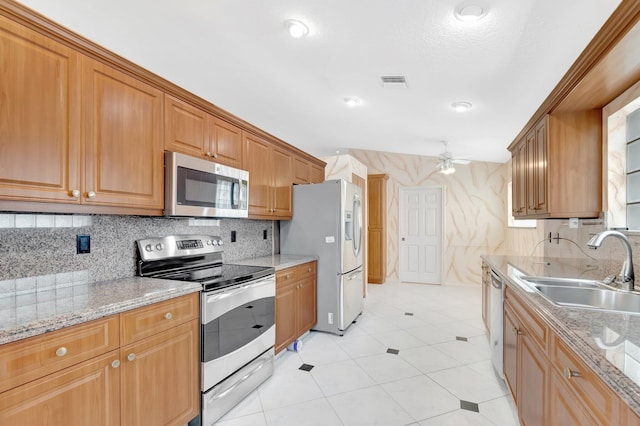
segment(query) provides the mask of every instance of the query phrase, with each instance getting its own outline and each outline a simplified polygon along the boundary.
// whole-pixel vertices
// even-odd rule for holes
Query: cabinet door
[[[307,184],[311,182],[310,170],[310,164],[305,160],[299,157],[294,157],[293,182],[295,184]]]
[[[209,141],[208,114],[201,110],[171,96],[165,94],[164,111],[164,149],[202,158],[206,158],[205,154],[211,150]]]
[[[174,425],[185,424],[199,413],[199,323],[197,319],[191,321],[120,349],[122,382],[120,399],[122,414],[122,425]]]
[[[272,214],[271,197],[271,170],[270,159],[271,147],[269,143],[251,134],[245,133],[245,150],[243,163],[244,169],[249,171],[249,215],[268,216]]]
[[[525,163],[526,183],[525,191],[526,197],[526,214],[532,215],[537,213],[535,209],[536,205],[536,190],[535,192],[537,172],[536,155],[535,130],[530,131],[525,138],[525,153],[526,159]]]
[[[518,329],[519,325],[513,313],[505,305],[504,316],[504,323],[503,334],[504,338],[503,343],[503,364],[505,380],[514,399],[517,406],[518,404],[518,396],[516,384],[517,374],[517,362],[518,352],[517,348],[518,338]]]
[[[162,120],[163,92],[89,58],[83,58],[83,110],[84,118],[83,122],[85,150],[85,179],[83,203],[161,209],[164,205]]]
[[[88,361],[28,383],[0,394],[0,424],[5,425],[45,426],[52,425],[79,426],[114,426],[120,424],[120,402],[118,396],[120,385],[120,370],[112,366],[112,362],[118,360],[118,351],[113,351]],[[141,424],[151,424],[143,422]]]
[[[320,183],[324,182],[325,178],[325,172],[324,168],[312,163],[310,166],[310,183]]]
[[[553,420],[555,424],[565,426],[585,426],[598,424],[591,418],[583,407],[582,401],[577,397],[570,387],[566,386],[565,380],[560,374],[555,371],[551,371],[550,375],[549,408],[549,419]]]
[[[523,142],[515,148],[512,158],[512,213],[514,217],[521,216],[526,214],[526,144]]]
[[[215,117],[211,117],[210,121],[211,147],[214,156],[213,160],[218,163],[237,168],[242,168],[242,133],[241,129],[233,125]]]
[[[316,323],[316,276],[309,276],[300,281],[297,285],[297,310],[298,314],[297,318],[298,328],[296,335],[297,338],[312,328]]]
[[[543,214],[548,212],[547,193],[547,122],[546,117],[535,127],[535,166],[534,164],[535,172],[535,208],[534,206],[536,214]]]
[[[546,388],[548,371],[548,361],[538,348],[534,340],[527,335],[527,330],[523,329],[520,338],[520,366],[518,370],[517,384],[518,398],[518,409],[520,420],[523,425],[541,425],[546,424],[545,420],[546,404],[545,397],[547,390]]]
[[[296,324],[296,283],[292,283],[284,286],[278,286],[276,290],[275,305],[275,323],[276,331],[275,352],[277,353],[282,350],[297,337],[296,334],[297,329]]]
[[[72,196],[72,191],[80,188],[80,104],[80,71],[79,55],[70,49],[0,16],[0,98],[1,121],[0,140],[0,198],[7,199],[78,203],[80,198]]]
[[[271,166],[273,175],[273,209],[276,216],[281,219],[290,219],[292,215],[292,171],[293,157],[291,153],[281,149],[274,147],[272,153],[272,162]]]

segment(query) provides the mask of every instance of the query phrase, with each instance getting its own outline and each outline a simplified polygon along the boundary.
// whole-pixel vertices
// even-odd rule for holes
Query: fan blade
[[[463,165],[467,165],[470,164],[471,161],[470,160],[458,159],[452,159],[451,161],[454,163]]]

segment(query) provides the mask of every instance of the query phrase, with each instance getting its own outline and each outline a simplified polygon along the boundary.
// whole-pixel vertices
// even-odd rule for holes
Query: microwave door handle
[[[235,196],[235,189],[238,185],[238,182],[234,181],[232,182],[231,193],[231,205],[232,209],[235,205],[236,207]]]

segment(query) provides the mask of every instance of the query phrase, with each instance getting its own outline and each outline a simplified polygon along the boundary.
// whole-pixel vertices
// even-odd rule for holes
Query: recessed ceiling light
[[[345,102],[347,106],[352,107],[358,106],[362,104],[362,102],[359,98],[355,97],[347,97],[345,98],[344,99],[344,103]]]
[[[468,102],[455,102],[451,104],[451,107],[457,112],[463,112],[467,111],[472,108],[472,104]]]
[[[290,35],[295,38],[300,38],[306,36],[309,32],[309,27],[302,22],[298,20],[292,19],[285,21],[285,25],[288,30]]]
[[[479,4],[471,4],[467,3],[459,6],[455,10],[455,15],[457,19],[467,22],[472,21],[476,21],[482,19],[488,13],[488,8],[483,6]]]

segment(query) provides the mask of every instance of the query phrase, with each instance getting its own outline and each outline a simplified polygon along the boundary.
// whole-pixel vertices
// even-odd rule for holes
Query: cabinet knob
[[[169,320],[173,319],[171,318],[173,317],[171,312],[167,312],[164,316],[165,319]]]
[[[218,157],[217,153],[215,153],[212,155],[214,156],[212,157],[217,159]]]
[[[312,268],[310,266],[308,269],[308,272],[312,272]]]
[[[518,335],[522,335],[522,331],[515,327],[513,327],[512,330],[514,334]]]
[[[117,360],[114,360],[111,364],[112,368],[118,368],[120,365],[120,361],[116,359]]]
[[[565,378],[569,380],[574,377],[580,377],[580,376],[579,372],[571,370],[569,367],[564,367],[563,371],[564,373]]]
[[[206,152],[205,156],[207,157],[211,157],[211,152]]]
[[[66,355],[68,351],[66,347],[61,347],[57,349],[55,353],[56,353],[56,356],[61,357],[62,357]]]
[[[135,360],[136,356],[134,353],[130,353],[127,357],[128,360],[131,361]]]
[[[88,198],[92,198],[91,199],[96,197],[96,193],[93,191],[88,191],[87,196]]]
[[[70,192],[70,196],[76,198],[80,197],[81,193],[80,190],[76,189],[75,189]]]

